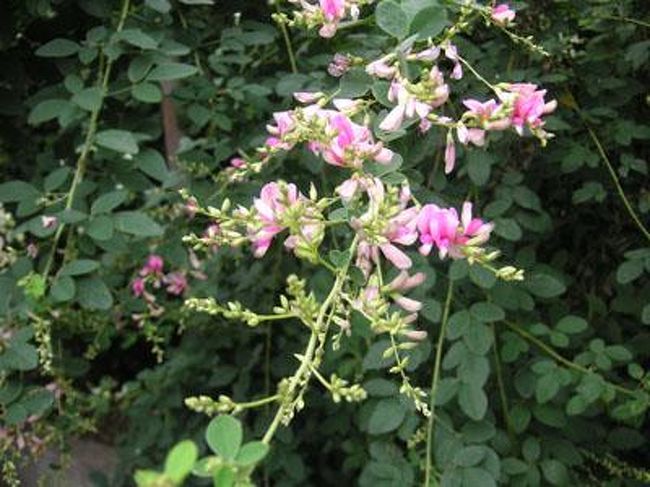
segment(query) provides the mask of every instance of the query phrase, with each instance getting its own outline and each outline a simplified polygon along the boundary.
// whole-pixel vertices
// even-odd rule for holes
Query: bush
[[[119,448],[121,463],[112,484],[167,485],[201,482],[189,472],[215,478],[215,485],[331,485],[641,485],[649,481],[645,432],[650,383],[647,373],[650,307],[647,165],[649,24],[639,16],[642,1],[515,2],[514,9],[452,0],[322,1],[260,4],[204,0],[36,1],[1,4],[0,162],[5,180],[0,186],[0,312],[4,318],[0,340],[0,445],[5,483],[16,484],[16,468],[33,455],[76,436],[92,436]],[[461,218],[471,201],[477,221]]]

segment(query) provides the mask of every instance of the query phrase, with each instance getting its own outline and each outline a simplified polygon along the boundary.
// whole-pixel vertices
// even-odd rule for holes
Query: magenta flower
[[[230,160],[230,166],[234,168],[239,169],[245,168],[247,164],[245,160],[239,157],[235,157]]]
[[[139,277],[135,279],[134,279],[132,283],[131,288],[132,292],[135,297],[140,297],[145,291],[145,281],[143,278]]]
[[[545,101],[546,90],[538,90],[537,85],[528,83],[515,83],[507,85],[508,92],[504,95],[507,99],[514,96],[514,102],[513,111],[511,117],[511,123],[521,136],[526,125],[532,130],[541,128],[544,124],[542,117],[547,114],[553,112],[557,106],[557,102],[553,100],[549,102]]]
[[[328,66],[328,72],[331,76],[336,77],[340,77],[344,75],[350,68],[351,62],[348,56],[340,53],[336,53],[332,61]]]
[[[178,296],[182,295],[187,288],[188,284],[187,279],[184,273],[180,272],[175,272],[167,274],[164,278],[164,281],[167,285],[166,289],[168,293],[173,295]]]
[[[514,21],[516,14],[514,10],[506,3],[502,3],[493,7],[491,10],[491,17],[494,22],[500,25],[506,25]]]
[[[250,236],[252,243],[255,257],[260,257],[264,256],[271,244],[274,237],[285,229],[285,227],[281,220],[283,215],[288,207],[296,203],[302,196],[294,184],[287,184],[284,192],[279,184],[275,182],[271,182],[266,184],[261,190],[260,197],[254,199],[254,206],[257,212],[257,216],[260,224],[260,228],[255,229]]]
[[[460,221],[455,208],[444,209],[432,204],[425,205],[420,212],[417,224],[420,236],[421,246],[419,250],[424,255],[429,255],[434,245],[438,250],[440,258],[450,255],[453,259],[464,258],[462,247],[469,244],[474,245],[479,245],[487,241],[493,227],[492,223],[486,223],[477,218],[472,218],[472,204],[467,201],[464,205]]]
[[[157,275],[162,274],[164,266],[164,261],[161,256],[155,255],[150,255],[147,259],[145,264],[139,272],[140,276],[144,277],[152,274]]]

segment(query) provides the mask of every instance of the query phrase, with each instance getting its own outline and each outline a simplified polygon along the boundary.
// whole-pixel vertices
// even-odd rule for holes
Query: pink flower
[[[323,97],[323,93],[319,92],[296,92],[292,95],[298,102],[303,103],[313,103],[317,101]]]
[[[464,205],[460,221],[455,208],[444,209],[432,204],[425,205],[420,212],[417,224],[420,236],[421,246],[419,250],[424,255],[428,255],[435,244],[442,259],[448,254],[453,258],[464,258],[462,247],[468,244],[479,245],[487,241],[494,225],[485,223],[480,219],[472,217],[472,204],[467,201]]]
[[[297,187],[293,184],[287,184],[284,188],[274,181],[266,184],[261,190],[260,197],[254,199],[254,204],[261,227],[252,232],[251,239],[255,257],[262,257],[267,251],[270,246],[275,235],[283,231],[285,227],[281,220],[283,215],[289,206],[295,204],[302,195],[298,192]]]
[[[333,21],[342,18],[345,14],[345,0],[319,0],[320,6],[325,18],[329,21]]]
[[[247,164],[245,160],[239,157],[235,157],[230,160],[230,166],[239,169],[245,168]]]
[[[444,170],[445,174],[449,174],[453,170],[455,165],[456,153],[455,145],[451,131],[449,131],[447,135],[445,153],[444,158],[445,162],[445,166]]]
[[[162,273],[164,265],[164,261],[161,256],[155,255],[150,255],[147,259],[145,264],[140,271],[140,276],[144,277],[151,274],[157,275]]]
[[[395,296],[394,300],[396,304],[406,311],[412,313],[416,313],[421,310],[423,306],[421,302],[408,297],[400,296]]]
[[[491,11],[491,17],[494,22],[501,25],[506,25],[514,21],[516,15],[515,11],[511,9],[507,3],[503,3],[493,7]]]
[[[462,124],[457,127],[457,136],[459,141],[464,145],[471,143],[475,145],[480,147],[484,145],[485,141],[485,131],[481,129],[473,128],[468,129],[465,125]]]
[[[336,52],[332,61],[328,66],[328,72],[331,76],[336,77],[341,77],[349,70],[351,62],[348,56]]]
[[[132,292],[135,297],[140,297],[145,291],[145,281],[143,278],[139,277],[135,279],[134,279],[132,283],[131,288]]]
[[[164,281],[167,285],[166,291],[173,295],[178,296],[182,295],[186,289],[188,285],[186,276],[181,272],[175,272],[167,274],[164,278]]]
[[[58,219],[56,216],[46,215],[42,215],[41,218],[42,227],[46,229],[51,229],[55,228],[58,224]]]
[[[419,272],[411,276],[405,271],[401,271],[396,278],[391,281],[388,285],[389,290],[396,292],[400,292],[404,293],[422,284],[426,279],[426,274]]]
[[[553,100],[549,102],[545,102],[546,90],[538,90],[536,84],[523,83],[507,84],[508,93],[504,95],[507,98],[514,97],[514,104],[511,119],[512,124],[521,136],[526,125],[531,129],[541,128],[544,124],[541,116],[553,112],[557,106],[557,102]]]
[[[388,79],[392,79],[395,75],[397,73],[397,69],[393,66],[388,64],[389,57],[384,57],[369,63],[366,67],[366,71],[369,75],[381,78]]]

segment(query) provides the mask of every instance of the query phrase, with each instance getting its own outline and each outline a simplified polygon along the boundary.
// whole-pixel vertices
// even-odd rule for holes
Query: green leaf
[[[144,33],[141,29],[137,28],[130,29],[125,29],[120,32],[117,36],[118,40],[123,40],[128,43],[139,48],[147,50],[156,49],[158,45],[157,41],[147,34]]]
[[[364,69],[360,68],[354,68],[350,70],[341,78],[339,90],[337,96],[343,98],[357,98],[366,94],[373,83],[373,78],[366,73]]]
[[[55,302],[64,302],[69,301],[73,299],[75,294],[76,288],[74,280],[68,276],[59,276],[53,283],[50,289],[50,294]]]
[[[163,233],[163,228],[151,218],[144,213],[132,211],[120,212],[115,214],[115,228],[119,231],[132,235],[146,237],[161,236]]]
[[[340,251],[335,249],[329,252],[328,256],[333,265],[337,268],[343,268],[349,263],[351,256],[349,251]]]
[[[68,100],[60,99],[48,99],[43,101],[42,101],[32,108],[28,117],[28,123],[31,125],[38,125],[56,118],[71,105]]]
[[[10,343],[9,347],[0,352],[0,369],[4,368],[13,369],[21,371],[25,371],[35,369],[38,365],[38,350],[33,346],[24,342],[18,341],[14,339]]]
[[[482,322],[493,322],[500,321],[505,319],[505,313],[503,309],[495,304],[487,302],[480,302],[478,303],[474,303],[470,308],[470,312],[474,318]]]
[[[375,13],[377,25],[385,32],[398,39],[402,39],[408,34],[409,28],[409,22],[407,14],[401,9],[400,5],[393,0],[383,0],[377,7]]]
[[[552,298],[560,295],[564,293],[566,289],[565,285],[559,280],[551,275],[539,273],[535,273],[525,279],[524,283],[529,292],[538,297],[545,298]]]
[[[111,239],[114,234],[114,227],[113,220],[108,216],[104,215],[100,215],[91,219],[86,227],[86,233],[93,239],[97,241],[106,241]]]
[[[460,386],[458,394],[458,400],[460,407],[464,413],[472,419],[477,421],[483,419],[487,411],[488,401],[486,396],[482,388],[472,384],[463,383]]]
[[[43,388],[40,388],[33,390],[23,396],[20,401],[22,406],[26,409],[29,415],[35,415],[39,416],[45,413],[54,403],[54,396],[52,392]]]
[[[171,5],[169,0],[145,0],[145,5],[150,8],[160,13],[164,14],[168,13],[171,9]]]
[[[557,460],[552,459],[548,459],[541,462],[541,468],[544,476],[551,485],[565,486],[570,484],[570,481],[567,469],[565,465]]]
[[[66,57],[75,54],[80,50],[81,46],[75,42],[67,39],[60,38],[56,38],[41,46],[35,51],[35,55],[42,57]]]
[[[434,299],[427,299],[423,301],[423,307],[421,311],[421,315],[433,323],[437,323],[441,320],[442,308],[440,302]]]
[[[507,240],[512,241],[517,241],[521,239],[523,235],[521,228],[517,222],[513,219],[507,218],[500,218],[495,220],[494,232],[501,237]]]
[[[261,461],[267,454],[269,450],[268,445],[260,441],[254,441],[243,445],[236,458],[236,462],[240,465],[249,466],[253,465]]]
[[[588,327],[587,321],[580,317],[572,315],[569,315],[564,317],[557,323],[556,328],[558,331],[569,334],[577,334],[585,331]]]
[[[624,262],[619,266],[617,271],[616,276],[617,281],[621,284],[627,284],[635,280],[643,274],[643,268],[642,261],[638,260],[629,260]]]
[[[113,304],[113,298],[106,284],[99,277],[90,277],[88,278],[82,278],[77,281],[77,300],[83,308],[91,310],[109,310]]]
[[[433,6],[423,9],[417,13],[410,25],[410,34],[417,34],[419,39],[424,39],[437,36],[444,29],[447,24],[447,20],[446,9],[441,6]]]
[[[560,387],[560,381],[555,373],[551,372],[538,378],[536,383],[535,396],[538,403],[542,404],[551,400],[557,395]]]
[[[368,420],[368,432],[373,435],[378,435],[390,432],[395,430],[400,426],[406,415],[406,406],[396,398],[386,398],[378,401]]]
[[[127,199],[128,193],[126,190],[118,190],[103,194],[94,201],[91,206],[91,214],[95,215],[105,213],[110,213],[114,209],[119,206]]]
[[[162,93],[159,87],[152,83],[144,82],[133,86],[131,91],[132,95],[135,99],[144,103],[159,103],[162,99]]]
[[[26,200],[34,200],[40,197],[41,193],[36,188],[30,184],[22,181],[10,181],[0,185],[0,203],[25,201]]]
[[[650,304],[648,304],[644,306],[644,307],[641,314],[641,322],[647,325],[650,325]]]
[[[197,73],[198,69],[194,66],[180,63],[164,63],[156,66],[148,75],[146,79],[150,81],[162,81],[179,79],[189,77]]]
[[[161,479],[162,476],[163,475],[155,471],[149,470],[136,470],[134,477],[135,482],[138,487],[151,487],[155,486],[157,482]]]
[[[219,470],[214,477],[214,487],[233,487],[235,484],[235,474],[232,468],[228,466],[222,466]]]
[[[192,470],[198,458],[198,447],[190,440],[185,440],[176,444],[168,454],[165,461],[164,472],[174,483],[181,484],[185,478]]]
[[[473,322],[469,327],[463,337],[468,349],[472,352],[478,355],[485,355],[490,349],[493,343],[493,335],[490,327],[482,323]]]
[[[72,96],[72,102],[81,108],[88,111],[96,111],[100,109],[102,104],[103,98],[102,90],[98,87],[93,87],[89,88],[86,88]]]
[[[153,149],[145,149],[139,154],[135,158],[136,167],[146,175],[158,181],[163,182],[168,178],[170,174],[163,156],[157,151]]]
[[[469,446],[461,449],[456,453],[453,460],[454,464],[463,467],[470,467],[474,466],[478,464],[484,459],[486,455],[486,451],[484,447],[480,446]]]
[[[45,191],[50,192],[55,190],[61,187],[67,180],[72,171],[69,167],[61,167],[56,169],[46,176],[44,180],[43,184]]]
[[[227,460],[233,460],[236,456],[241,446],[243,435],[241,424],[238,420],[230,416],[226,416],[222,415],[215,418],[210,422],[207,428],[205,437],[207,443],[211,450]]]
[[[118,152],[128,154],[137,154],[139,150],[137,142],[132,133],[128,131],[115,129],[109,129],[97,133],[95,139],[97,144],[105,148]]]
[[[61,276],[74,276],[86,274],[90,273],[94,271],[99,268],[100,264],[94,260],[84,259],[78,259],[64,265],[61,270],[60,273]]]
[[[471,265],[469,268],[469,272],[470,280],[477,285],[485,289],[491,289],[497,283],[497,278],[495,274],[479,265]]]

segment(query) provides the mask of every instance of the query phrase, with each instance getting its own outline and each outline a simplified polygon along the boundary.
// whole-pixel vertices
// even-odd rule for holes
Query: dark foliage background
[[[334,89],[339,82],[325,73],[334,52],[374,57],[391,42],[371,24],[354,28],[328,42],[300,30],[291,33],[299,71],[292,74],[282,34],[269,18],[275,6],[242,0],[218,2],[150,0],[134,2],[124,24],[131,36],[113,39],[122,2],[103,0],[30,0],[0,2],[0,159],[3,238],[0,307],[3,318],[0,340],[0,446],[5,462],[23,460],[27,449],[15,449],[21,433],[31,446],[39,438],[58,443],[73,435],[91,435],[118,448],[121,462],[116,485],[127,485],[134,468],[159,464],[170,446],[182,437],[200,438],[207,419],[184,408],[185,396],[226,392],[238,401],[267,392],[293,368],[292,357],[305,340],[301,329],[289,323],[253,329],[181,311],[182,299],[159,295],[166,312],[137,326],[130,316],[144,308],[130,293],[130,282],[149,253],[161,254],[169,268],[188,271],[191,295],[238,299],[260,310],[271,308],[289,272],[304,273],[318,294],[329,284],[324,273],[286,256],[278,245],[260,262],[244,252],[221,250],[194,264],[181,238],[191,231],[200,232],[207,222],[188,218],[177,191],[184,186],[208,205],[225,197],[246,203],[266,179],[284,177],[306,188],[310,182],[332,189],[340,177],[309,154],[290,155],[264,172],[263,178],[223,189],[212,178],[239,149],[250,150],[260,143],[271,112],[289,108],[293,91]],[[486,150],[466,151],[453,178],[444,177],[441,161],[446,134],[412,135],[395,143],[418,198],[458,202],[469,193],[486,218],[496,221],[496,237],[506,257],[528,271],[524,284],[505,284],[464,263],[416,262],[431,277],[419,292],[430,337],[436,337],[448,278],[456,285],[443,369],[434,450],[442,485],[641,485],[648,480],[648,365],[650,350],[650,246],[627,210],[613,176],[636,214],[648,226],[650,207],[648,179],[650,14],[646,0],[518,1],[518,32],[532,35],[551,55],[543,58],[478,22],[460,37],[459,48],[487,79],[539,82],[560,102],[547,127],[557,135],[543,151],[536,142],[503,135]],[[381,350],[360,327],[338,352],[330,355],[324,370],[363,381],[371,397],[361,405],[334,404],[316,387],[308,394],[308,407],[288,429],[280,430],[260,477],[274,485],[410,485],[419,482],[425,443],[413,439],[423,420],[400,400],[380,358]],[[98,113],[96,132],[80,183],[67,209],[66,201],[94,113]],[[427,343],[414,356],[412,368],[418,384],[430,384],[434,348]],[[243,415],[249,437],[260,437],[272,411]],[[484,88],[468,74],[456,91],[484,96]],[[448,19],[455,18],[456,3],[432,0],[402,3],[445,6]],[[48,372],[37,357],[48,349],[43,333],[51,335],[52,369]],[[21,281],[32,272],[48,275],[47,293],[39,293],[39,280]],[[65,230],[43,228],[42,215],[57,215]],[[366,90],[362,79],[342,79],[342,91]],[[111,61],[105,98],[93,91]],[[472,312],[472,305],[487,302],[493,305],[491,317]],[[38,257],[26,256],[29,243],[38,247]],[[75,45],[48,45],[59,37]],[[169,71],[151,77],[161,65]],[[107,130],[122,130],[115,139]],[[155,347],[165,352],[158,362]]]

